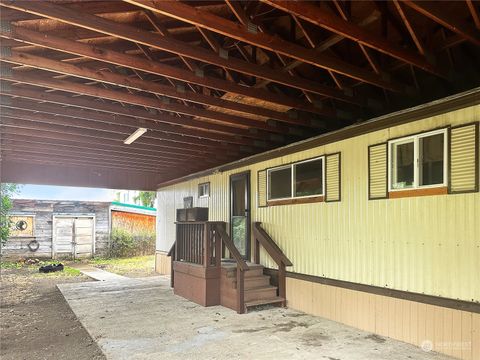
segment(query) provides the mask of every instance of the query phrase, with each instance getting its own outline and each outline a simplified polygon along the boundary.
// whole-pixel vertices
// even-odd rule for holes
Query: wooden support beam
[[[84,162],[95,163],[110,164],[113,166],[118,167],[117,166],[131,169],[152,171],[153,170],[162,171],[160,170],[170,168],[176,165],[152,162],[143,162],[136,160],[130,160],[122,158],[112,157],[105,154],[93,154],[83,151],[72,151],[41,145],[31,146],[14,143],[16,144],[6,142],[2,146],[2,151],[6,154],[10,153],[19,154],[24,154],[29,157],[34,156],[48,157],[55,156],[59,156],[73,160],[86,161]]]
[[[121,24],[99,17],[71,10],[62,6],[47,2],[22,2],[1,2],[0,5],[18,10],[43,16],[52,19],[60,20],[65,23],[78,26],[110,35],[123,39],[194,59],[249,75],[268,79],[274,82],[326,96],[333,97],[343,101],[352,102],[356,101],[342,92],[306,79],[301,79],[286,75],[264,66],[254,65],[233,57],[226,59],[206,49],[193,46],[171,38],[162,38],[153,33]],[[270,94],[271,102],[282,101],[279,103],[289,106],[287,102],[277,95]],[[399,90],[389,82],[377,79],[381,85],[394,90]],[[338,60],[333,59],[332,65],[337,64]],[[297,102],[290,98],[292,105]],[[370,76],[369,72],[365,72],[365,76]],[[317,59],[317,54],[313,60]]]
[[[242,26],[236,23],[207,12],[179,2],[161,1],[123,0],[149,10],[150,10],[218,33],[262,48],[268,51],[272,51],[294,59],[362,81],[377,86],[395,91],[399,91],[398,86],[384,80],[376,75],[338,59],[332,58],[322,55],[298,45],[264,33],[259,32],[249,31]]]
[[[370,47],[376,50],[436,75],[444,77],[444,75],[440,70],[423,58],[414,53],[400,47],[358,26],[353,23],[335,16],[328,12],[320,6],[304,1],[260,0],[276,8],[280,9],[328,30],[366,46]]]
[[[61,91],[103,99],[108,99],[139,106],[146,106],[155,110],[160,110],[166,105],[172,110],[172,104],[164,104],[156,99],[138,96],[113,90],[108,90],[95,87],[67,81],[53,79],[42,76],[34,76],[30,74],[16,74],[6,77],[0,76],[3,81],[13,82],[48,88]],[[226,132],[242,134],[253,137],[257,136],[261,139],[265,140],[269,139],[271,133],[259,130],[253,132],[247,129],[244,119],[242,124],[236,124],[223,122],[212,125],[220,125],[227,127]],[[291,130],[280,125],[276,126],[272,126],[255,120],[249,120],[248,123],[259,123],[256,128],[270,129],[274,132],[281,134],[288,134]],[[185,125],[190,121],[189,118],[179,117],[165,115],[160,119],[171,124]],[[96,109],[101,109],[109,108],[109,112],[116,114],[122,114],[126,107],[119,107],[113,104],[111,106],[104,102],[101,107],[97,106]],[[5,89],[1,90],[3,94],[7,95],[16,93],[15,88],[9,90]],[[200,121],[204,129],[212,128],[210,121],[207,123]],[[279,137],[275,140],[283,141],[283,137]],[[199,109],[199,113],[204,113],[207,111]],[[213,121],[219,121],[215,118],[211,117]],[[84,99],[77,99],[77,103]],[[244,126],[237,129],[236,126]]]
[[[417,48],[419,52],[423,55],[425,55],[425,49],[423,43],[420,38],[418,34],[416,32],[412,24],[408,18],[401,4],[398,0],[393,0],[395,6],[400,16]]]
[[[58,119],[39,116],[39,114],[33,115],[23,115],[20,117],[16,114],[7,114],[3,108],[2,120],[3,126],[17,127],[21,128],[34,129],[42,131],[46,130],[65,134],[91,138],[97,140],[101,140],[108,144],[117,145],[121,145],[126,137],[118,134],[112,133],[108,131],[91,128],[82,128],[70,126]],[[206,158],[206,161],[214,162],[215,157],[224,162],[227,157],[220,154],[214,155],[204,152],[187,149],[177,148],[173,148],[164,145],[160,142],[150,139],[145,139],[143,137],[134,142],[136,147],[147,147],[155,151],[162,152],[163,155],[168,155],[169,159],[184,160],[186,157],[194,159],[201,159]],[[93,141],[96,143],[103,143],[100,141]]]
[[[70,75],[74,75],[98,81],[102,78],[104,82],[139,90],[207,106],[222,108],[245,114],[257,115],[283,122],[311,127],[315,127],[317,122],[311,120],[311,116],[308,117],[300,113],[295,113],[295,119],[286,113],[234,102],[190,91],[184,91],[149,81],[138,80],[115,74],[99,69],[91,69],[84,66],[71,67],[64,61],[52,60],[29,54],[21,53],[25,56],[21,59],[24,65],[36,64],[38,68]],[[44,47],[57,49],[61,51],[84,56],[96,60],[126,67],[130,67],[138,61],[136,57],[115,52],[53,36],[46,36],[30,30],[13,26],[12,33],[0,33],[7,37],[39,45]],[[163,76],[155,61],[143,60],[143,66],[133,68],[133,71],[140,70]],[[317,111],[327,118],[341,117],[339,113],[327,106]],[[232,89],[228,88],[220,90],[228,91]],[[184,77],[176,80],[185,81]]]
[[[107,151],[111,151],[123,155],[129,155],[134,156],[139,159],[145,159],[145,161],[158,160],[167,163],[179,165],[182,160],[169,157],[169,155],[159,151],[154,148],[140,144],[132,144],[128,146],[118,142],[101,139],[94,139],[76,134],[72,134],[56,131],[52,131],[51,127],[43,127],[38,124],[29,127],[30,123],[15,123],[15,125],[5,125],[1,127],[3,136],[9,136],[15,139],[29,139],[39,141],[43,143],[54,142],[52,143],[68,146],[93,149],[100,152]]]
[[[71,165],[100,166],[115,169],[122,169],[136,171],[152,172],[156,173],[163,170],[169,169],[169,167],[145,167],[133,164],[129,164],[114,162],[110,160],[106,161],[99,159],[87,159],[77,156],[66,155],[55,152],[45,152],[41,153],[33,151],[29,151],[14,149],[3,149],[3,157],[5,160],[16,159],[16,160],[20,159],[28,161],[37,161],[66,164]]]
[[[85,159],[110,161],[114,164],[137,165],[142,168],[148,169],[174,167],[176,164],[163,161],[153,160],[152,159],[146,160],[140,158],[130,157],[113,153],[106,151],[99,152],[83,147],[78,148],[62,146],[55,144],[47,144],[36,142],[21,141],[5,136],[1,143],[3,149],[19,150],[35,152],[39,154],[46,152],[61,154],[81,159]]]
[[[214,111],[199,108],[187,107],[180,104],[167,101],[160,101],[157,99],[128,93],[115,90],[106,89],[69,81],[49,78],[44,76],[39,76],[31,74],[23,74],[15,73],[10,77],[4,77],[0,74],[0,79],[63,91],[71,93],[116,101],[123,103],[150,108],[162,111],[174,112],[196,117],[208,119],[217,123],[235,128],[237,127],[246,129],[251,128],[260,129],[281,134],[290,134],[291,128],[281,125],[272,126],[265,122],[241,117],[234,115],[218,113]]]
[[[466,0],[466,2],[477,29],[480,30],[480,17],[478,11],[476,7],[476,3],[474,1],[470,0]]]
[[[234,160],[238,159],[238,157],[231,157],[227,159],[219,159],[218,157],[198,156],[187,155],[179,156],[162,151],[160,153],[159,147],[154,147],[140,143],[131,148],[127,145],[123,146],[119,145],[119,141],[112,140],[102,135],[96,139],[92,134],[95,132],[88,132],[87,136],[84,131],[80,131],[70,128],[65,130],[66,126],[59,126],[48,124],[44,124],[6,117],[4,117],[0,126],[1,134],[8,134],[14,136],[25,136],[38,137],[55,141],[59,140],[64,141],[80,142],[83,146],[90,147],[91,144],[108,148],[121,149],[125,151],[139,151],[143,154],[149,154],[153,156],[158,160],[180,169],[185,173],[198,171],[210,167]],[[150,158],[148,161],[153,162]]]
[[[32,146],[47,146],[59,149],[63,149],[100,156],[104,154],[110,155],[114,157],[147,162],[160,163],[173,165],[178,164],[178,160],[173,160],[167,157],[155,155],[149,153],[137,151],[131,149],[127,150],[121,148],[90,144],[86,144],[79,141],[70,141],[58,139],[52,139],[39,136],[38,134],[22,133],[20,128],[20,131],[11,131],[4,130],[3,133],[1,143],[24,144],[28,144]]]
[[[21,183],[69,186],[77,186],[102,188],[143,190],[156,191],[160,182],[164,181],[174,174],[173,176],[178,176],[179,172],[178,169],[172,169],[162,174],[155,172],[131,171],[123,169],[113,169],[106,167],[102,167],[83,165],[61,164],[50,161],[49,163],[32,161],[18,159],[7,160],[4,158],[1,163],[2,180],[6,182]]]
[[[40,123],[46,123],[72,127],[83,129],[91,129],[108,132],[113,134],[117,134],[126,139],[135,129],[128,126],[116,125],[83,118],[74,118],[61,115],[52,116],[40,113],[34,113],[35,110],[15,110],[2,106],[2,116],[8,116],[14,118],[36,121]],[[201,142],[197,144],[173,141],[158,131],[148,131],[142,136],[142,140],[147,140],[153,144],[158,144],[170,149],[181,149],[201,152],[214,155],[218,154],[218,150],[222,149],[222,155],[229,156],[234,156],[238,157],[241,154],[234,148],[220,144],[216,147],[212,146],[206,146]]]
[[[145,15],[154,28],[163,36],[167,37],[170,36],[168,29],[159,21],[155,14],[150,11],[144,11]],[[195,71],[199,69],[197,64],[192,60],[186,57],[179,55],[180,58],[184,63],[190,71]]]
[[[130,132],[140,127],[157,132],[159,138],[184,144],[198,145],[215,149],[231,150],[231,144],[236,144],[235,148],[242,152],[249,152],[256,147],[260,149],[264,148],[265,143],[251,139],[239,138],[237,141],[235,136],[228,137],[222,134],[219,138],[217,133],[205,132],[207,137],[199,137],[203,133],[199,130],[188,128],[181,128],[151,121],[119,115],[112,115],[85,109],[80,110],[72,107],[58,106],[58,103],[50,103],[46,102],[38,103],[34,101],[26,101],[20,97],[13,98],[5,98],[0,101],[0,105],[4,108],[9,109],[15,109],[52,115],[99,122],[112,125],[121,125],[130,128]],[[208,138],[210,133],[213,139]],[[31,96],[26,99],[32,100]]]
[[[303,34],[304,34],[308,44],[313,48],[314,48],[316,52],[320,53],[327,50],[331,47],[346,38],[336,33],[320,43],[316,43],[313,38],[306,29],[299,18],[291,14],[296,21]],[[359,23],[358,25],[363,27],[368,25],[372,23],[378,19],[379,15],[379,11],[375,11]],[[288,71],[293,69],[304,63],[300,62],[302,61],[294,60],[284,67],[282,71]],[[270,83],[268,81],[262,81],[262,85]],[[381,72],[375,72],[378,74]]]
[[[231,93],[251,97],[263,101],[275,103],[321,115],[327,117],[339,116],[333,109],[326,107],[319,108],[310,106],[298,101],[292,102],[291,98],[273,95],[269,92],[249,88],[231,83],[227,81],[207,76],[200,77],[188,71],[174,67],[107,49],[89,45],[50,35],[36,32],[11,25],[11,31],[0,31],[0,37],[37,45],[43,47],[84,57],[153,74],[210,88]],[[201,96],[189,92],[185,93],[164,89],[166,96],[190,101],[201,104],[219,107],[250,114],[255,114],[286,122],[289,115],[284,113],[216,98],[209,96]],[[301,113],[296,116],[302,118]]]
[[[442,11],[442,6],[433,6],[426,2],[405,0],[401,2],[404,4],[441,25],[445,27],[452,32],[456,33],[478,46],[480,46],[480,32],[476,29],[463,22],[459,22],[452,19],[450,15]]]
[[[2,120],[3,124],[2,126],[27,130],[33,130],[42,132],[42,136],[53,138],[57,137],[63,140],[78,137],[84,143],[102,144],[104,143],[113,146],[118,146],[123,144],[123,139],[119,139],[105,132],[101,132],[94,130],[81,129],[36,121],[26,118],[15,118],[5,116]],[[161,145],[153,146],[147,140],[136,144],[135,148],[144,151],[146,150],[154,153],[163,155],[165,160],[174,160],[178,166],[188,165],[192,160],[197,164],[204,164],[204,167],[213,166],[213,164],[224,163],[241,157],[213,156],[209,154],[201,153],[192,154],[183,149],[173,149],[162,147]],[[99,136],[94,137],[96,131]]]
[[[159,126],[167,124],[176,125],[176,131],[170,131],[173,133],[180,134],[188,134],[194,136],[196,131],[198,131],[197,136],[213,140],[221,141],[229,139],[235,143],[241,143],[245,145],[252,145],[251,141],[244,143],[241,136],[262,141],[267,141],[278,142],[284,139],[271,135],[266,135],[260,131],[250,131],[243,129],[234,129],[230,127],[211,123],[206,123],[201,121],[188,118],[181,118],[160,114],[156,111],[147,111],[133,107],[121,107],[111,103],[96,101],[80,97],[72,97],[50,93],[41,92],[28,89],[21,89],[17,87],[10,87],[10,89],[0,89],[0,94],[5,95],[1,100],[4,105],[8,106],[15,102],[11,97],[18,97],[43,102],[47,102],[75,108],[92,110],[113,115],[115,117],[119,115],[130,118],[135,118],[140,121],[145,122],[144,127],[151,121],[159,123]],[[257,146],[265,146],[260,142],[253,142]],[[164,130],[172,129],[170,126]],[[193,128],[191,131],[187,128]]]

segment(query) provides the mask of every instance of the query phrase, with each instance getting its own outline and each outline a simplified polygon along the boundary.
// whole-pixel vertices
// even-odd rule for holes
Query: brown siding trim
[[[300,198],[295,198],[280,200],[271,200],[267,201],[267,205],[270,206],[286,205],[305,204],[310,203],[323,202],[324,200],[324,196],[314,196],[316,197]]]
[[[367,172],[368,170],[368,200],[378,200],[387,199],[388,197],[388,186],[389,182],[388,173],[388,156],[389,158],[388,150],[389,152],[388,142],[383,142],[379,143],[373,144],[367,147],[368,167]],[[370,148],[374,147],[384,145],[386,146],[386,191],[385,189],[386,196],[382,197],[372,197],[371,195],[370,172],[371,163],[370,156]]]
[[[291,272],[287,272],[285,276],[295,279],[332,286],[384,296],[422,303],[437,306],[448,308],[476,313],[480,313],[480,303],[453,299],[417,293],[380,287],[369,285],[322,277]],[[278,270],[269,268],[265,268],[264,273],[271,276],[277,276]]]
[[[429,196],[434,195],[441,195],[448,194],[448,187],[434,187],[436,188],[431,188],[421,189],[423,188],[407,190],[392,191],[388,193],[388,197],[391,199],[403,198],[408,197]]]
[[[306,150],[376,131],[420,120],[470,106],[480,104],[480,88],[476,88],[468,91],[414,107],[378,117],[356,125],[349,126],[339,130],[320,135],[314,138],[305,140],[286,146],[232,162],[221,166],[157,184],[159,188],[189,180],[202,176],[210,175],[218,171],[222,172],[254,164],[260,162]]]
[[[453,194],[472,193],[479,192],[479,170],[480,162],[479,145],[480,145],[479,126],[480,122],[478,121],[468,123],[452,127],[449,128],[448,137],[448,190],[449,194]],[[466,191],[452,191],[451,188],[451,130],[468,126],[472,126],[473,124],[475,127],[475,185],[475,189]]]

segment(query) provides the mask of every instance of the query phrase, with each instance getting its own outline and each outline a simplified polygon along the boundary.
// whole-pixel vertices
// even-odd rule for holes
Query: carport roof
[[[379,116],[450,95],[480,85],[480,31],[479,9],[474,1],[446,1],[439,4],[412,1],[376,2],[337,1],[322,2],[252,1],[198,1],[182,2],[129,0],[121,1],[6,1],[1,1],[1,137],[2,181],[135,189],[155,189],[158,184],[346,127]],[[125,139],[140,126],[149,130],[131,145],[123,144]]]

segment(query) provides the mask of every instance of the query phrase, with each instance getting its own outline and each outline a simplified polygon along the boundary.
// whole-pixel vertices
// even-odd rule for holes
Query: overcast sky
[[[95,188],[76,187],[58,186],[34,185],[20,185],[20,192],[14,196],[14,198],[25,199],[50,200],[73,200],[96,201],[113,201],[114,199],[116,190]]]

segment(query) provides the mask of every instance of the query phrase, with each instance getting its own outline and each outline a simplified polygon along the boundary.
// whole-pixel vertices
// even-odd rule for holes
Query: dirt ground
[[[62,275],[54,274],[37,274],[37,267],[1,268],[0,299],[0,359],[5,360],[42,359],[67,359],[90,360],[105,359],[103,354],[73,313],[60,292],[55,285],[59,283],[66,283],[90,281],[87,277],[70,272]]]
[[[0,271],[0,356],[1,360],[42,359],[64,359],[93,360],[105,358],[99,348],[79,322],[56,286],[57,284],[93,281],[73,268],[68,267],[69,261],[62,261],[66,266],[65,271],[61,273],[45,274],[38,274],[38,267],[44,263],[26,266],[18,262],[10,262],[2,261]],[[92,259],[85,262],[91,265],[111,272],[130,277],[142,277],[154,275],[154,256],[140,256],[126,259]]]

